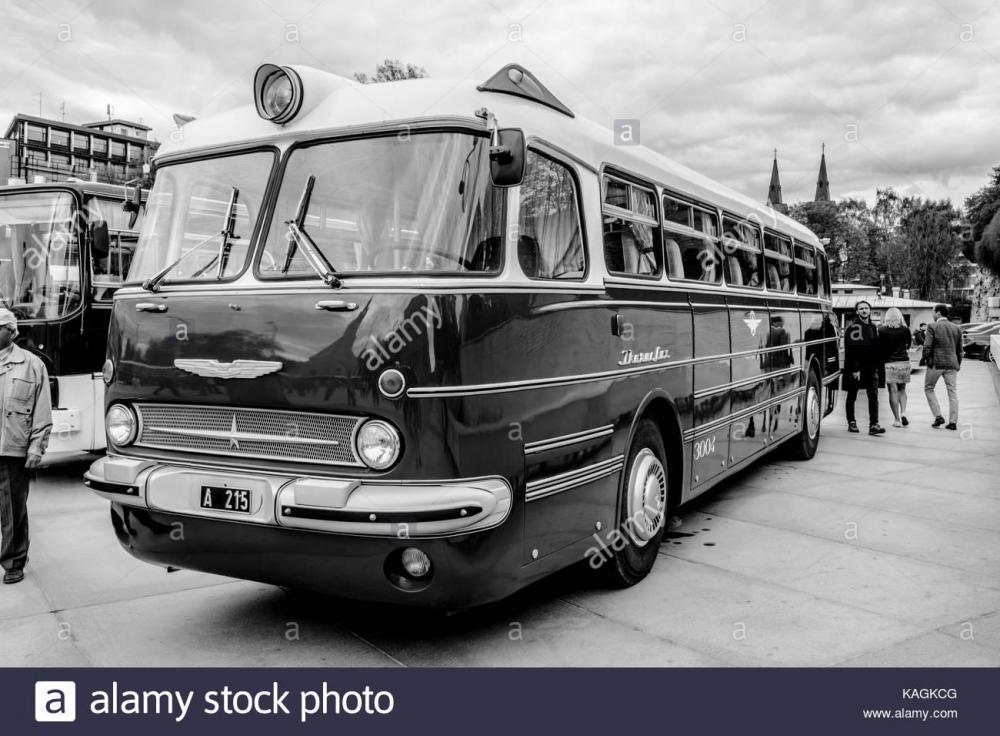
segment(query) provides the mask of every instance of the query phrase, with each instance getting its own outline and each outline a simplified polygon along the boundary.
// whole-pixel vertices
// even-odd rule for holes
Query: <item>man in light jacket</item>
[[[0,563],[4,570],[3,583],[10,584],[23,581],[29,543],[27,501],[31,471],[39,466],[47,444],[52,425],[50,389],[46,368],[37,356],[22,349],[13,342],[18,333],[16,316],[7,308],[0,308],[0,532],[2,536],[0,547]]]
[[[943,377],[947,389],[949,408],[949,419],[946,429],[957,430],[958,409],[957,376],[963,356],[961,329],[949,320],[949,307],[943,304],[939,304],[934,307],[935,322],[927,326],[923,352],[923,358],[927,366],[924,386],[926,398],[931,411],[935,418],[932,427],[937,428],[945,423],[935,392],[937,381]]]

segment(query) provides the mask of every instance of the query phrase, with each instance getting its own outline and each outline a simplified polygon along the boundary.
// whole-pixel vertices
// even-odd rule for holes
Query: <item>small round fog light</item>
[[[408,576],[417,579],[424,577],[430,572],[431,564],[430,558],[422,551],[416,548],[406,548],[402,551],[401,560],[404,570]]]
[[[396,369],[388,369],[381,374],[378,379],[378,387],[382,394],[388,398],[394,399],[402,395],[405,389],[406,382],[402,373]]]

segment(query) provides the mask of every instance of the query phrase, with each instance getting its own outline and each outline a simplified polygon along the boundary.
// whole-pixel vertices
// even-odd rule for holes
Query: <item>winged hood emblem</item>
[[[223,362],[213,359],[175,359],[174,366],[182,370],[201,376],[225,379],[240,378],[255,378],[282,370],[283,364],[278,361],[267,361],[240,359],[230,362]]]

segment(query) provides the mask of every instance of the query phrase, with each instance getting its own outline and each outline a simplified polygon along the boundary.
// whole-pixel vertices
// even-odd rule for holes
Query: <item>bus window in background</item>
[[[92,283],[98,292],[94,297],[103,300],[110,299],[113,295],[114,288],[121,284],[127,276],[134,254],[142,221],[143,210],[140,209],[139,216],[133,228],[129,228],[130,213],[123,211],[122,201],[95,197],[87,199],[88,222],[91,234],[91,277]],[[100,242],[94,232],[106,226],[107,230],[107,243]]]
[[[59,318],[73,312],[80,304],[80,266],[79,243],[75,227],[73,197],[66,192],[43,192],[8,193],[0,198],[0,297],[19,318],[27,320]]]

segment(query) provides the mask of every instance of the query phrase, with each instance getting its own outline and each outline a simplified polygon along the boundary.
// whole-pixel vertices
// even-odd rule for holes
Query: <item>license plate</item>
[[[247,514],[251,513],[251,491],[246,489],[235,489],[213,486],[201,486],[201,508]]]

